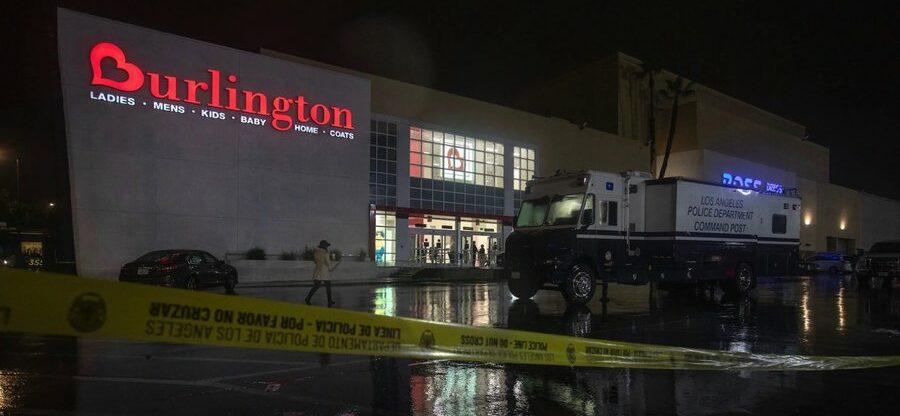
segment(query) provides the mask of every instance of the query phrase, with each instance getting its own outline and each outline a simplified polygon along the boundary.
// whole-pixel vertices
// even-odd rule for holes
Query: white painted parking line
[[[327,369],[338,367],[370,363],[370,360],[353,360],[339,363],[329,364],[325,366],[321,366],[318,364],[311,364],[300,367],[296,367],[284,369],[249,373],[236,375],[203,379],[199,381],[210,383],[215,383],[224,381],[263,376],[268,375],[286,373],[296,371],[320,368]]]
[[[199,381],[206,383],[214,383],[231,380],[254,377],[285,373],[296,371],[309,369],[314,367],[312,364],[307,366],[297,367],[275,370],[264,371],[249,373],[203,379]]]
[[[151,384],[172,385],[186,386],[205,387],[211,387],[211,384],[203,381],[182,380],[172,379],[157,379],[147,378],[125,377],[88,376],[73,376],[71,378],[79,381],[102,382],[131,383]]]

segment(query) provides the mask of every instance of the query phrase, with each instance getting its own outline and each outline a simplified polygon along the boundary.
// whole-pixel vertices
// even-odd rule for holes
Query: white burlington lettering
[[[240,118],[241,123],[254,125],[261,126],[265,126],[268,120],[263,118],[247,116],[241,115]]]
[[[118,95],[107,93],[95,93],[94,91],[90,91],[90,98],[94,100],[104,101],[112,103],[134,106],[135,102],[134,98],[126,96]]]
[[[330,136],[334,137],[352,139],[354,138],[353,133],[340,131],[332,130],[330,132]]]
[[[201,110],[201,116],[204,117],[216,119],[225,120],[225,114],[224,112],[209,110],[203,109],[205,110]]]
[[[310,126],[299,124],[295,124],[294,129],[295,131],[307,133],[318,134],[319,132],[319,128],[315,126]]]
[[[185,107],[182,105],[176,105],[154,101],[153,104],[153,108],[157,110],[172,112],[177,113],[185,113]]]

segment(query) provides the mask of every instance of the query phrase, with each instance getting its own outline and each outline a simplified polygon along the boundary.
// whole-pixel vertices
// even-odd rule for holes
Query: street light
[[[48,205],[50,209],[51,208],[55,207],[55,203],[54,202],[50,202]]]

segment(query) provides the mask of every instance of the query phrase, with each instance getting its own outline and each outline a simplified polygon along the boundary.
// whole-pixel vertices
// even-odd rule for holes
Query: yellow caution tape
[[[67,276],[14,271],[0,271],[0,332],[17,332],[149,342],[161,342],[293,351],[524,364],[590,367],[619,367],[655,369],[730,370],[832,370],[895,366],[900,364],[900,356],[808,356],[737,353],[582,338],[521,331],[440,323],[236,296],[223,295]]]

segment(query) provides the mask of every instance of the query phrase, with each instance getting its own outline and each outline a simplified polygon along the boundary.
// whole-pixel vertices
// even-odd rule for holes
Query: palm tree
[[[694,92],[691,88],[695,82],[691,81],[685,84],[682,77],[678,76],[675,80],[666,80],[667,85],[666,89],[661,89],[659,92],[666,98],[672,100],[672,106],[669,129],[663,161],[658,178],[664,178],[671,150],[676,128],[679,102],[679,98],[690,96]]]
[[[647,135],[646,144],[649,148],[650,152],[650,159],[651,173],[656,161],[656,154],[655,141],[656,137],[655,130],[655,113],[656,109],[655,100],[655,76],[661,72],[661,68],[658,64],[648,61],[640,62],[640,70],[633,74],[634,77],[640,79],[647,78],[649,95],[647,103]]]

